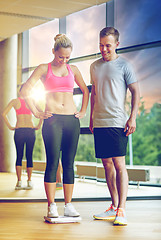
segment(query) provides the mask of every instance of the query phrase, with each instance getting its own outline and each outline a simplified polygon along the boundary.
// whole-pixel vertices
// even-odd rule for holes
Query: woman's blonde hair
[[[63,47],[61,48],[69,48],[69,46],[72,50],[73,46],[72,43],[68,37],[64,34],[57,34],[54,39],[55,40],[54,49],[56,52],[59,48]]]

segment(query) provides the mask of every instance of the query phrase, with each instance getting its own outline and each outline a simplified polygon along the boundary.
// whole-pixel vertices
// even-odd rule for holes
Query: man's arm
[[[90,118],[90,123],[89,128],[92,133],[93,133],[93,119],[92,118],[94,106],[94,99],[95,91],[95,87],[96,86],[92,85],[91,96],[91,103]]]
[[[127,136],[133,133],[134,131],[135,133],[136,127],[136,118],[138,110],[140,98],[140,96],[138,84],[136,81],[135,83],[133,83],[129,85],[128,86],[131,93],[132,98],[131,99],[131,113],[129,118],[127,122],[126,123],[125,127],[124,132],[126,132],[126,136]]]

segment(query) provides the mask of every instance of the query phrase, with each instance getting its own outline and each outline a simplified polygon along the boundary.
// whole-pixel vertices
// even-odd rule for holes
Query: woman
[[[32,118],[32,113],[26,105],[21,93],[19,93],[19,97],[10,101],[6,108],[4,110],[2,115],[5,122],[10,130],[15,130],[14,137],[14,138],[16,149],[17,154],[16,165],[17,183],[15,189],[18,190],[23,189],[22,184],[21,178],[22,172],[22,161],[25,143],[26,145],[26,150],[27,170],[28,179],[27,182],[27,187],[24,189],[32,189],[33,185],[31,179],[33,167],[33,161],[32,157],[35,140],[35,130],[37,130],[41,127],[42,121],[41,119],[36,127],[33,125]],[[16,119],[17,117],[16,126],[12,127],[7,117],[8,114],[12,108],[14,108],[16,112]]]
[[[66,63],[69,61],[72,49],[72,42],[63,34],[59,34],[54,38],[55,42],[53,50],[54,57],[53,61],[48,64],[42,64],[37,67],[22,89],[23,96],[27,97],[32,89],[40,78],[46,90],[46,105],[45,112],[41,112],[37,110],[32,100],[26,97],[26,101],[36,118],[45,119],[44,122],[42,131],[46,152],[47,163],[44,180],[45,189],[48,202],[48,217],[58,217],[57,207],[54,201],[55,200],[56,180],[56,173],[59,161],[60,151],[62,151],[63,182],[64,196],[65,200],[64,213],[65,216],[73,216],[71,217],[79,216],[79,214],[71,203],[74,184],[74,171],[73,167],[80,130],[79,118],[83,118],[86,112],[89,98],[89,92],[77,67],[72,65],[70,66]],[[74,81],[79,86],[83,94],[82,105],[81,109],[78,113],[73,98]]]

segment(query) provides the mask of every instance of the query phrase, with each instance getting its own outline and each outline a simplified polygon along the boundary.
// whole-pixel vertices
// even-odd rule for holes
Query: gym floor
[[[76,209],[80,212],[82,219],[81,223],[52,224],[44,222],[43,218],[47,211],[47,203],[23,202],[15,202],[5,203],[1,202],[0,207],[0,239],[3,240],[55,240],[120,240],[161,240],[161,200],[147,200],[143,201],[127,201],[127,211],[128,225],[123,227],[119,226],[115,226],[110,222],[97,220],[93,220],[92,214],[97,213],[105,210],[111,202],[72,202]],[[60,202],[57,203],[59,214],[63,216],[64,203]]]

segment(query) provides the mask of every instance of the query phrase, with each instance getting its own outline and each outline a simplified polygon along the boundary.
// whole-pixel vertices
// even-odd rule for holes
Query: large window
[[[90,60],[79,61],[79,59],[76,63],[72,63],[77,66],[81,73],[84,80],[86,84],[86,85],[90,85],[90,66],[93,61],[93,59],[88,59]]]
[[[33,28],[29,30],[29,66],[31,67],[39,65],[39,64],[48,62],[52,61],[53,58],[52,49],[54,45],[54,39],[55,35],[59,33],[59,21],[60,20],[56,19],[52,21]]]
[[[93,53],[98,52],[98,46],[99,48],[98,39],[100,29],[104,27],[106,23],[106,4],[101,4],[103,5],[95,6],[90,8],[67,16],[67,35],[69,36],[73,43],[74,49],[73,47],[72,57],[76,57],[84,55],[92,54]]]
[[[160,13],[161,9],[161,1],[159,0],[155,0],[151,1],[147,0],[137,0],[133,1],[123,0],[115,0],[115,27],[119,30],[121,34],[120,41],[120,47],[130,46],[133,45],[151,42],[161,40],[161,33],[160,29],[161,19]]]
[[[161,110],[161,80],[160,82],[161,71],[160,67],[161,65],[161,61],[159,52],[161,52],[161,48],[159,47],[157,48],[153,48],[121,54],[120,55],[132,62],[135,68],[136,73],[139,83],[141,98],[139,113],[137,119],[137,126],[136,131],[133,135],[133,146],[134,150],[133,153],[134,165],[144,165],[161,166],[161,159],[160,155],[161,143],[159,145],[161,134],[160,136],[161,128],[160,124]],[[154,65],[151,63],[155,61],[157,63]],[[127,157],[127,162],[129,162],[128,159],[128,154]]]
[[[155,103],[160,103],[161,105],[161,80],[160,82],[161,76],[161,60],[160,55],[161,51],[161,47],[153,48],[154,47],[142,50],[125,53],[122,54],[122,56],[130,61],[133,65],[134,66],[138,81],[139,81],[140,93],[141,93],[142,101],[144,102],[145,110],[148,111],[152,108]]]

